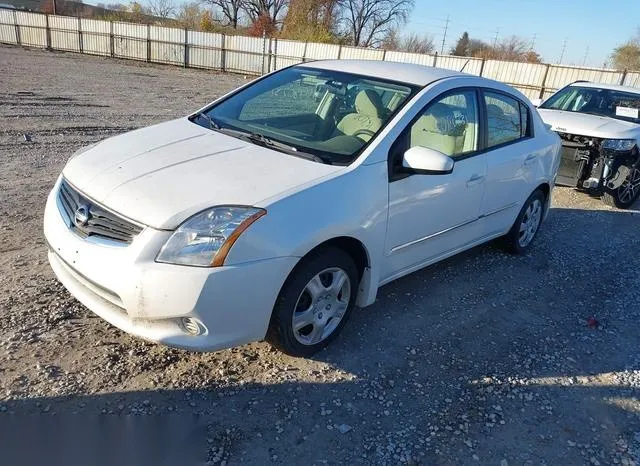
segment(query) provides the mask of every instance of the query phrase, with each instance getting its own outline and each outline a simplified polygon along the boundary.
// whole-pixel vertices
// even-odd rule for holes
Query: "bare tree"
[[[498,57],[498,58],[503,60],[518,61],[525,55],[529,48],[527,41],[516,36],[512,36],[502,40],[495,48],[495,53]]]
[[[435,49],[434,41],[432,37],[426,35],[421,37],[416,34],[411,34],[405,38],[401,45],[401,49],[406,52],[418,53],[423,54],[427,54],[432,53]]]
[[[414,0],[344,0],[343,5],[344,22],[352,45],[370,47],[380,45],[386,34],[394,28],[405,23],[410,12],[414,6]]]
[[[388,50],[398,50],[402,49],[401,38],[397,28],[392,28],[387,31],[382,39],[380,44],[381,48]]]
[[[277,24],[285,10],[290,0],[242,0],[242,8],[247,14],[252,22],[256,21],[261,17],[269,17],[273,24]]]
[[[200,3],[196,1],[194,1],[187,3],[183,3],[178,10],[176,17],[182,27],[192,30],[198,30],[200,24],[200,20],[203,12]]]
[[[613,64],[616,68],[621,69],[637,70],[640,71],[640,28],[639,28],[635,37],[615,48],[612,57]]]
[[[176,7],[172,0],[146,0],[148,12],[152,15],[161,18],[165,19],[173,16],[176,11]]]
[[[238,24],[240,13],[246,0],[204,0],[204,2],[209,4],[213,6],[222,13],[222,15],[228,24],[230,26],[235,29],[238,27]]]

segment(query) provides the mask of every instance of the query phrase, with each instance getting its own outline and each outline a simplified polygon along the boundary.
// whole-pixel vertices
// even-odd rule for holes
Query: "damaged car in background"
[[[592,83],[579,81],[564,87],[538,106],[538,110],[542,118],[562,138],[562,155],[556,183],[560,185],[572,186],[602,198],[606,204],[624,209],[629,208],[640,196],[640,89],[622,86]]]

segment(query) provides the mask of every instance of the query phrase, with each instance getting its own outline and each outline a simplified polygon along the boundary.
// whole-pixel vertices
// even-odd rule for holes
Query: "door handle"
[[[466,185],[469,187],[476,185],[483,182],[485,178],[486,177],[476,174],[475,174],[470,178],[468,179]]]
[[[534,163],[537,158],[537,155],[533,154],[529,154],[524,161],[524,165],[529,165],[533,163]]]

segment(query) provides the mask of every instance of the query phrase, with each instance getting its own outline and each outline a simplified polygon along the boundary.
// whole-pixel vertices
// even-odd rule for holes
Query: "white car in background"
[[[542,118],[562,139],[562,157],[556,184],[571,186],[602,197],[605,203],[620,208],[628,208],[640,197],[640,88],[577,81],[561,89],[537,107]]]
[[[346,60],[307,63],[272,73],[228,94],[193,115],[120,135],[78,151],[68,162],[50,194],[45,211],[44,228],[52,268],[68,290],[95,313],[125,331],[151,341],[192,350],[215,350],[264,339],[291,355],[310,355],[335,338],[355,305],[364,307],[374,303],[379,286],[498,236],[514,253],[528,250],[547,211],[559,161],[560,139],[547,128],[527,99],[517,91],[498,82],[446,70],[408,64]]]

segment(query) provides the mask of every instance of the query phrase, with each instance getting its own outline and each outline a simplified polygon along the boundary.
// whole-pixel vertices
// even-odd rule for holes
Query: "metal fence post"
[[[16,43],[21,46],[20,28],[18,24],[17,18],[17,14],[15,10],[13,10],[14,25],[16,38]]]
[[[539,98],[542,99],[544,98],[545,89],[547,77],[549,72],[550,64],[547,64],[544,73],[540,91]]]
[[[114,57],[114,25],[113,21],[110,21],[110,36],[109,34],[110,40],[110,56],[113,57]]]
[[[265,75],[264,67],[265,69],[265,60],[266,50],[265,52],[266,46],[266,34],[264,30],[263,31],[262,38],[263,40],[261,68],[261,75]]]
[[[481,63],[479,75],[480,76],[482,77],[483,75],[484,68],[486,60],[485,58],[482,58]]]
[[[338,60],[341,59],[342,51],[342,44],[339,44],[339,46],[337,58]],[[306,43],[305,45],[305,56],[306,54]]]
[[[149,62],[151,61],[151,41],[150,24],[147,24],[147,34],[146,61]]]
[[[278,39],[276,38],[274,39],[273,56],[273,70],[274,72],[277,68],[278,45]]]
[[[624,85],[628,71],[626,68],[623,71],[620,82],[620,85]]]
[[[305,63],[306,61],[306,56],[308,43],[309,42],[305,41],[304,46],[302,59],[302,63]],[[339,51],[341,49],[341,45],[340,47]]]
[[[188,30],[186,27],[184,30],[184,67],[186,68],[188,67],[189,57],[188,36]]]
[[[83,53],[83,35],[82,30],[81,19],[82,18],[78,17],[78,40],[79,52],[82,53]]]
[[[48,13],[45,17],[46,27],[46,48],[47,50],[51,50],[51,31],[49,21],[49,16]]]
[[[223,32],[221,40],[221,59],[220,68],[222,72],[226,72],[226,36]]]
[[[432,66],[435,67],[436,67],[438,55],[438,54],[437,50],[434,55],[433,62]]]
[[[385,49],[383,49],[383,53],[382,56],[381,61],[385,61],[386,55],[387,50]]]

